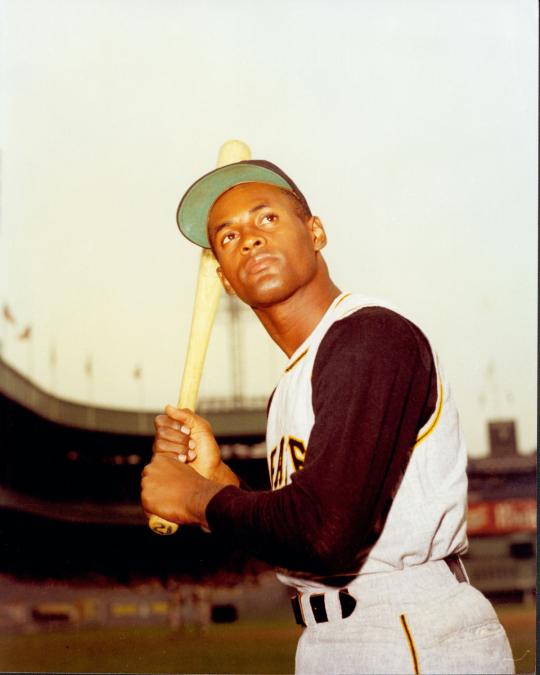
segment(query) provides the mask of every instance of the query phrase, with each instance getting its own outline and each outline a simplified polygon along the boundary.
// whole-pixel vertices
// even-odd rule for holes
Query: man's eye
[[[268,223],[272,223],[276,221],[278,216],[272,213],[268,213],[270,214],[266,214],[262,217],[261,222],[265,224]]]
[[[223,236],[221,240],[221,244],[224,245],[228,243],[234,239],[235,235],[234,233],[230,232]]]

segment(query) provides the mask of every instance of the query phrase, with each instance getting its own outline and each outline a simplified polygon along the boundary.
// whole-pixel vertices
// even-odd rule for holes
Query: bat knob
[[[155,515],[151,515],[148,522],[150,529],[154,532],[161,535],[171,535],[175,533],[178,529],[178,524],[170,522],[160,517]]]
[[[229,140],[222,145],[219,151],[218,156],[217,167],[221,167],[230,164],[251,159],[251,151],[248,145],[242,141],[238,140]]]

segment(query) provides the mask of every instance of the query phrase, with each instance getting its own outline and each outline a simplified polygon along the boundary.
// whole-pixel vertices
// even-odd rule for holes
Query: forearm
[[[375,524],[382,512],[387,491],[381,491],[375,481],[358,481],[358,472],[349,467],[340,476],[336,487],[331,480],[326,484],[316,478],[317,468],[313,472],[305,469],[294,477],[293,483],[275,491],[249,493],[235,487],[226,487],[214,495],[208,503],[205,515],[211,531],[226,538],[268,564],[294,571],[320,576],[353,573],[358,569],[366,552],[370,549],[379,533]],[[383,468],[372,463],[371,469],[376,473],[382,473]],[[401,455],[401,462],[406,460],[405,446]],[[332,479],[336,477],[336,472],[332,471]],[[394,485],[389,483],[388,490]]]
[[[308,507],[310,497],[294,490],[289,486],[274,492],[250,492],[230,486],[215,494],[207,505],[206,514],[209,529],[213,532],[254,556],[273,566],[316,573],[328,572],[326,566],[329,561],[319,554],[322,550],[319,544],[324,539],[329,540],[324,530],[325,522],[315,510]],[[338,563],[342,556],[334,549],[332,563]]]

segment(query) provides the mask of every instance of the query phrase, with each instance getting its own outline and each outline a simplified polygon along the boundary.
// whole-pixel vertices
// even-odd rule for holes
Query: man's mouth
[[[249,258],[244,267],[245,274],[255,274],[262,271],[274,263],[276,259],[274,255],[267,253],[263,253],[255,255]]]

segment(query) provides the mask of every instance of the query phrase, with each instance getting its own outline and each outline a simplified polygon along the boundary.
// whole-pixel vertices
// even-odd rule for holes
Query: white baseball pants
[[[514,663],[508,639],[490,602],[476,589],[466,582],[460,584],[443,561],[434,561],[395,572],[363,575],[348,589],[358,602],[351,616],[343,620],[336,590],[325,594],[325,600],[328,622],[315,624],[307,595],[302,597],[302,611],[308,624],[299,640],[296,656],[296,671],[297,675],[332,674],[403,674],[407,673],[482,674],[514,673]]]

